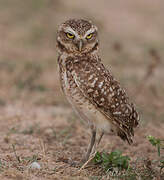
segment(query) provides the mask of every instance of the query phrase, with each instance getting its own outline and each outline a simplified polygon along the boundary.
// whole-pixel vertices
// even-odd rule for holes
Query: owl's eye
[[[93,35],[93,33],[91,33],[87,35],[86,38],[87,39],[91,39]]]
[[[70,33],[66,33],[66,34],[69,39],[73,39],[74,37],[74,35]]]

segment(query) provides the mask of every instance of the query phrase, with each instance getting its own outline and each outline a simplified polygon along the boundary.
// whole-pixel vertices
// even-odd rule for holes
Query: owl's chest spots
[[[80,117],[88,123],[90,124],[94,124],[94,126],[98,129],[109,132],[110,128],[110,124],[107,120],[97,109],[89,100],[88,98],[83,95],[79,88],[76,84],[72,76],[66,71],[65,70],[62,74],[62,82],[63,90],[69,102],[72,106],[75,111]]]
[[[73,78],[70,73],[71,72],[63,71],[61,75],[62,76],[61,80],[62,78],[62,84],[63,90],[68,100],[71,104],[75,104],[79,106],[81,106],[84,100],[85,102],[86,100],[86,99],[82,94],[80,90],[76,84]]]

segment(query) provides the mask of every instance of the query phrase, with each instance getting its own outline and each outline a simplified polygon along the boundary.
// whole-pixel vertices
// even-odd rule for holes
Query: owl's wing
[[[133,104],[129,102],[129,100],[124,90],[124,89],[121,88],[119,83],[115,80],[109,70],[107,70],[101,62],[88,60],[89,59],[85,58],[84,59],[77,62],[78,63],[73,63],[73,68],[72,75],[77,85],[83,94],[88,100],[94,104],[97,109],[102,113],[110,120],[112,124],[116,126],[118,131],[117,132],[119,136],[123,139],[128,141],[130,143],[132,142],[131,138],[134,134],[133,132],[133,128],[137,126],[139,118],[138,114],[135,109]]]

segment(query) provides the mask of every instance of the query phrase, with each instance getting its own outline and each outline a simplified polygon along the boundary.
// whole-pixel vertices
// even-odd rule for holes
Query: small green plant
[[[130,158],[127,156],[123,156],[121,151],[117,151],[119,150],[112,152],[111,153],[101,152],[102,153],[98,152],[97,152],[93,160],[95,164],[101,164],[103,168],[106,172],[112,171],[116,169],[118,169],[118,171],[123,170],[127,170],[129,168],[129,164]]]
[[[149,141],[153,146],[157,147],[158,155],[160,158],[160,151],[161,147],[160,149],[161,145],[161,140],[157,138],[156,138],[153,136],[150,135],[148,136],[147,137]]]
[[[161,149],[163,149],[164,145],[162,142],[164,141],[158,138],[154,138],[156,137],[150,135],[148,136],[147,137],[147,138],[152,145],[156,147],[157,147],[158,156],[160,157],[159,163],[161,163],[159,165],[161,171],[164,167],[164,156],[161,157]]]

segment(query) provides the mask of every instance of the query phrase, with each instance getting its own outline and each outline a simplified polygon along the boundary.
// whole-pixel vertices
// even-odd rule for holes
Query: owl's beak
[[[78,50],[81,51],[82,51],[83,45],[83,40],[81,38],[77,43]]]

